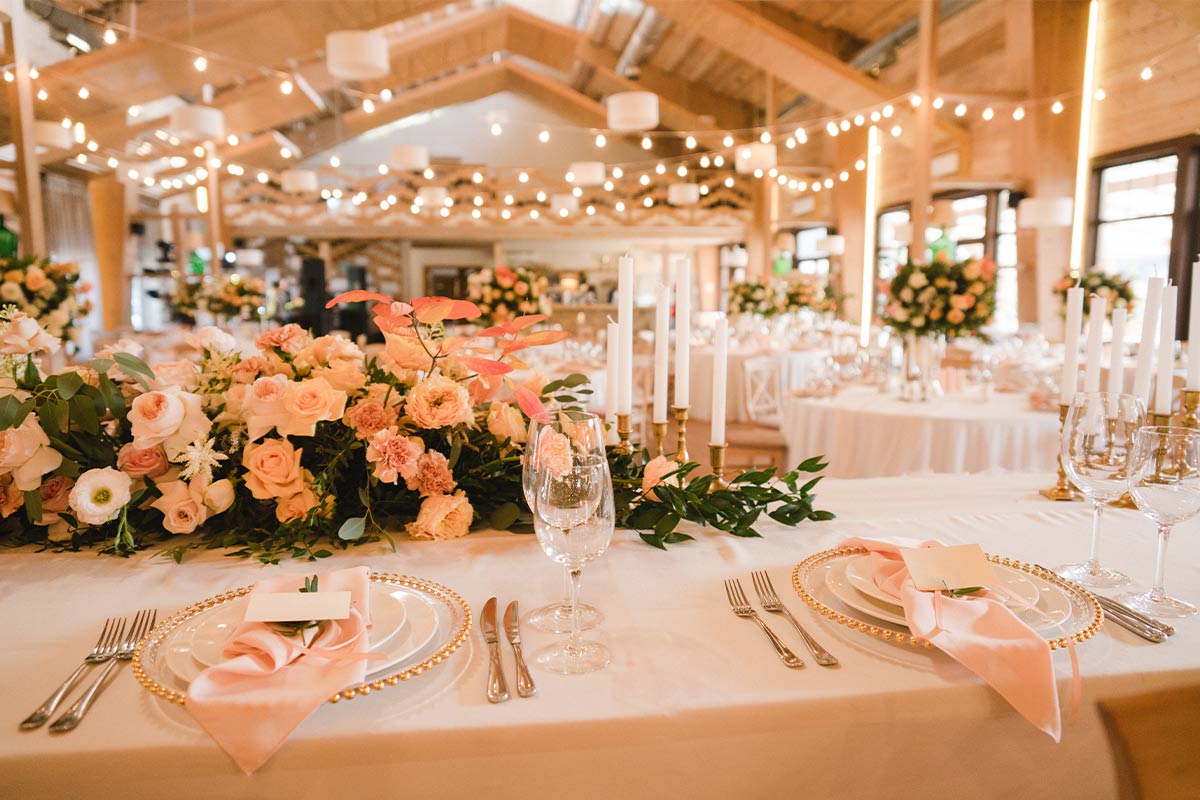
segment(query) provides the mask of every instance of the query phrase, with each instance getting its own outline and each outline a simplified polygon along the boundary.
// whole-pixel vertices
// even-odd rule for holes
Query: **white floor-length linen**
[[[824,349],[792,350],[783,349],[775,350],[731,349],[728,354],[726,415],[728,423],[740,423],[750,421],[747,411],[744,386],[745,378],[744,364],[749,359],[768,354],[778,362],[780,370],[780,381],[784,394],[803,387],[821,373],[830,351]],[[707,421],[711,419],[712,410],[713,352],[712,347],[694,347],[692,351],[691,388],[689,418]]]

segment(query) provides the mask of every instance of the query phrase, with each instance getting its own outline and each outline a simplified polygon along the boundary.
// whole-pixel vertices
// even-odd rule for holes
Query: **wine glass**
[[[588,451],[601,455],[605,454],[602,423],[598,415],[576,410],[549,409],[544,414],[531,418],[525,448],[525,456],[523,460],[522,487],[527,503],[532,512],[535,505],[534,495],[538,471],[537,439],[543,428],[563,433],[565,421],[568,430],[577,432],[582,428],[590,431],[587,437],[576,437],[588,443]],[[529,623],[540,630],[557,634],[570,633],[572,626],[571,581],[568,568],[563,568],[563,599],[559,602],[539,607],[530,614]],[[582,629],[590,629],[603,622],[603,614],[592,606],[584,604],[579,609],[579,623]],[[592,447],[590,442],[598,442],[598,446]]]
[[[1164,585],[1166,551],[1172,527],[1200,513],[1200,431],[1178,427],[1144,427],[1136,433],[1130,457],[1128,483],[1131,496],[1141,512],[1156,523],[1158,531],[1157,557],[1153,587],[1145,593],[1128,592],[1119,597],[1122,602],[1155,617],[1185,617],[1196,613],[1196,606],[1166,595]]]
[[[581,639],[579,592],[581,570],[585,563],[598,557],[607,549],[613,534],[615,518],[612,485],[606,456],[564,446],[559,433],[546,429],[541,434],[542,440],[554,440],[539,469],[534,496],[534,519],[537,538],[547,556],[566,567],[571,581],[572,627],[568,641],[548,646],[535,654],[536,661],[549,670],[562,674],[581,674],[603,669],[611,659],[611,653],[603,643]]]
[[[1101,392],[1085,392],[1075,394],[1063,426],[1061,448],[1062,465],[1071,482],[1093,502],[1093,517],[1091,551],[1087,562],[1058,566],[1054,571],[1065,578],[1090,587],[1102,588],[1119,586],[1129,583],[1129,578],[1123,573],[1100,566],[1099,553],[1102,513],[1106,505],[1120,498],[1127,489],[1127,462],[1134,435],[1144,422],[1145,410],[1141,400],[1136,395]]]

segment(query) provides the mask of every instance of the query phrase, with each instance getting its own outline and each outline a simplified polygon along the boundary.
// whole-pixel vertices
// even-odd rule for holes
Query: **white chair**
[[[782,390],[779,359],[770,355],[747,358],[743,363],[743,378],[742,387],[744,402],[750,422],[744,423],[731,423],[726,426],[727,459],[732,475],[738,471],[733,465],[754,467],[773,466],[782,469],[786,468],[787,446],[780,427],[782,419]]]
[[[743,363],[743,383],[744,401],[748,417],[752,422],[769,427],[779,428],[782,420],[782,387],[780,361],[775,356],[765,355],[746,359]]]

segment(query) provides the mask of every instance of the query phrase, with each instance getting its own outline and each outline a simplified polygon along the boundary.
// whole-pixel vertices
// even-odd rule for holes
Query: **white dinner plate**
[[[995,572],[999,584],[996,588],[1009,594],[1014,598],[1007,603],[1014,610],[1036,606],[1040,593],[1038,588],[1025,573],[995,565]],[[845,577],[858,591],[884,603],[890,604],[897,609],[901,607],[898,598],[882,589],[875,583],[870,572],[871,558],[868,554],[846,560]]]
[[[849,607],[880,620],[903,626],[907,624],[902,608],[858,591],[847,576],[848,559],[831,563],[825,574],[826,584],[835,597]],[[1045,631],[1062,624],[1070,618],[1072,611],[1071,598],[1051,584],[1033,576],[1028,576],[1038,592],[1038,603],[1026,608],[1012,608],[1014,614],[1036,631]],[[1007,568],[997,566],[997,571],[1013,572]]]
[[[370,651],[384,654],[385,659],[368,661],[369,675],[389,669],[422,649],[434,638],[439,626],[437,611],[431,600],[407,588],[371,584],[373,615],[381,610],[393,623],[397,618],[396,606],[401,607],[402,623],[397,627],[389,624],[393,629],[382,639],[372,642]],[[195,629],[189,633],[186,627],[163,643],[162,651],[167,668],[186,685],[208,666],[194,653]],[[194,621],[198,623],[210,615],[218,616],[210,630],[230,632],[242,615],[242,602],[224,604],[196,617]],[[233,614],[233,625],[229,625],[229,614]],[[223,640],[216,650],[219,655]],[[205,657],[212,658],[211,653],[205,653]],[[207,642],[202,646],[210,647]]]

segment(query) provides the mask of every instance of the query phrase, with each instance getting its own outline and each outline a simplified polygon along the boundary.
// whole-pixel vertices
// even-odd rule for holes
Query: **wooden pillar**
[[[865,173],[854,170],[853,165],[858,158],[865,158],[868,145],[868,132],[866,127],[858,127],[839,135],[835,140],[834,164],[849,171],[849,178],[846,182],[837,181],[828,193],[837,233],[845,238],[845,251],[839,258],[841,289],[848,294],[842,317],[849,320],[858,320],[863,303],[871,303],[872,297],[862,297],[862,281],[865,267],[864,256],[866,231],[865,226],[866,186]]]
[[[209,274],[216,276],[221,275],[223,251],[221,198],[220,194],[219,169],[214,166],[216,150],[215,144],[211,141],[205,143],[204,148],[207,174],[205,183],[208,200],[207,220],[210,251]]]
[[[187,230],[183,220],[177,208],[173,208],[170,213],[171,234],[175,245],[174,249],[177,269],[179,273],[179,281],[185,280],[190,268],[185,240]]]
[[[98,282],[101,304],[101,322],[105,330],[114,330],[127,326],[129,321],[128,296],[129,278],[126,268],[129,222],[126,203],[129,186],[110,174],[92,179],[88,185],[93,235],[99,278]]]
[[[21,231],[19,242],[21,255],[47,255],[44,211],[40,180],[40,168],[36,149],[32,82],[29,76],[31,65],[28,55],[28,17],[23,4],[14,4],[13,15],[4,25],[4,33],[14,60],[13,72],[15,79],[9,91],[12,140],[16,149],[16,162],[15,167],[18,199],[20,207]]]
[[[921,104],[915,110],[916,122],[914,136],[911,221],[912,228],[909,252],[910,261],[924,261],[926,246],[925,233],[928,217],[928,210],[932,200],[931,167],[936,118],[933,104],[936,83],[938,4],[937,0],[921,0],[919,15],[918,44],[918,69],[916,91],[921,99]]]
[[[725,310],[720,307],[721,287],[720,262],[719,246],[715,245],[694,246],[692,254],[693,268],[693,282],[697,284],[698,290],[698,311]]]

